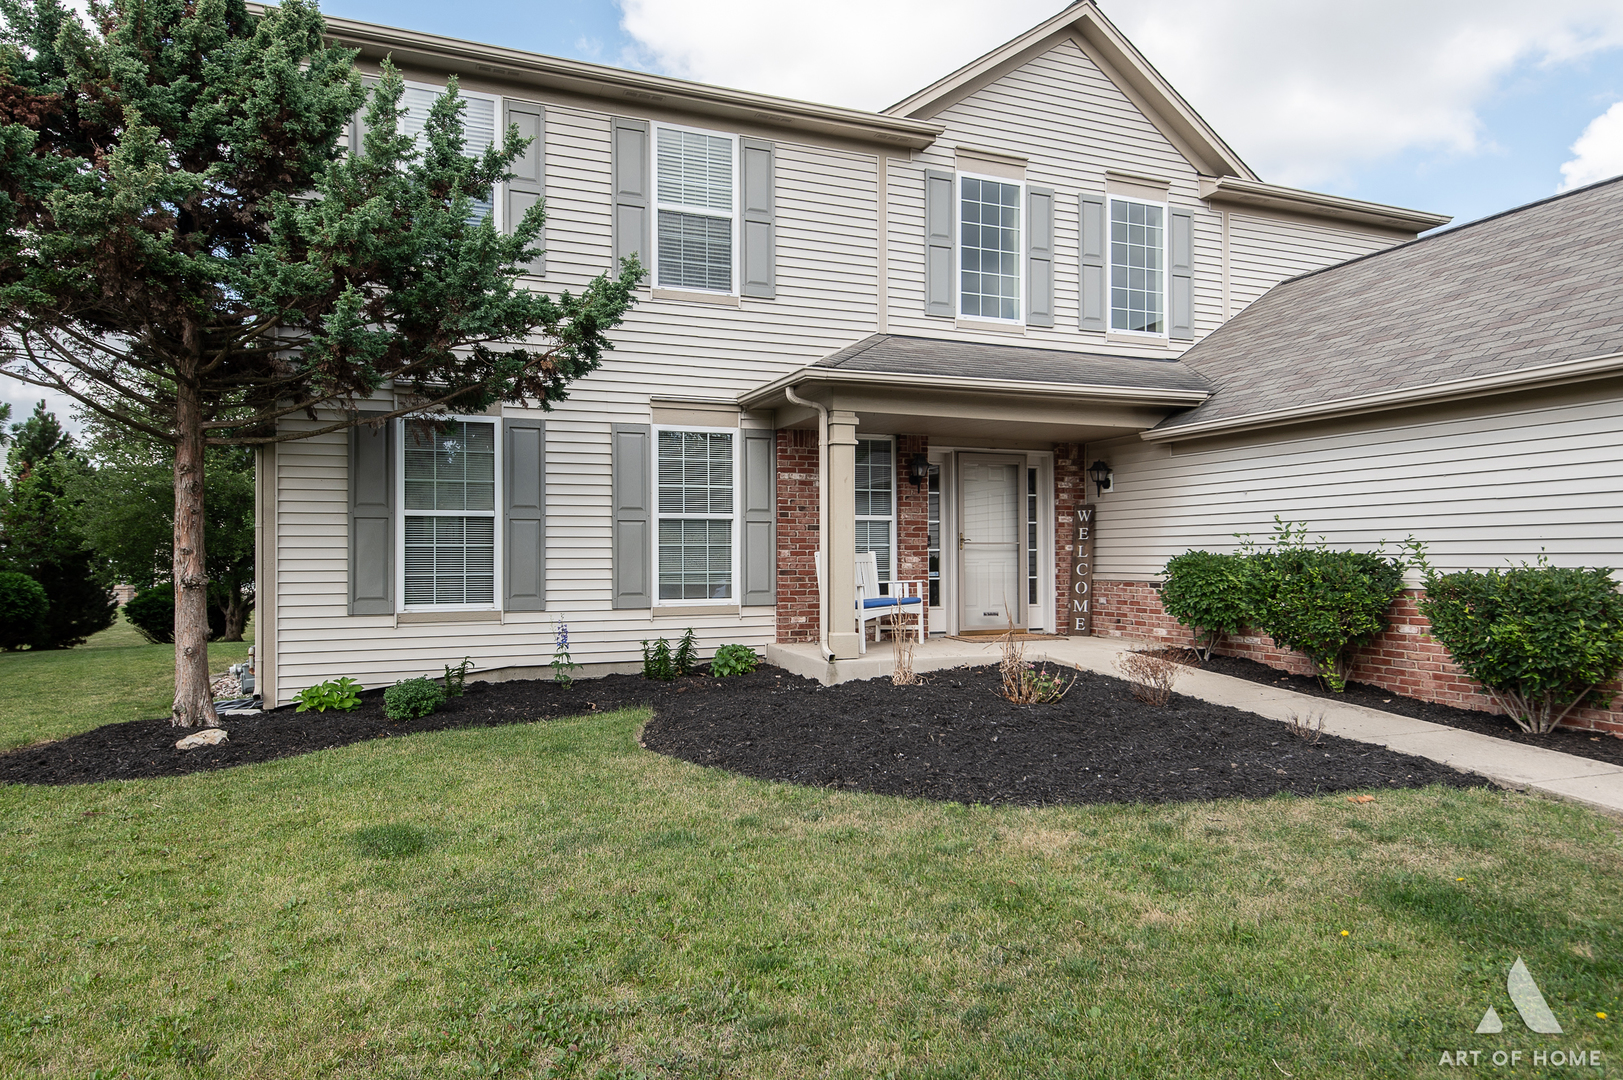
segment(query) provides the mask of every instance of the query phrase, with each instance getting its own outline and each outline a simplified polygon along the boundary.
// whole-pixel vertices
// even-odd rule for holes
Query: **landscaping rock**
[[[175,744],[177,750],[185,751],[207,746],[216,746],[227,741],[228,737],[225,729],[219,728],[208,728],[179,739]]]

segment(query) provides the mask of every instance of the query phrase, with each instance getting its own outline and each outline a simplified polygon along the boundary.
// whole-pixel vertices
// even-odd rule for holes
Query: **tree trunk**
[[[223,606],[224,618],[224,630],[220,640],[224,642],[242,642],[248,616],[254,606],[245,597],[241,583],[233,579],[226,583],[226,601]]]
[[[175,616],[174,639],[176,652],[175,691],[171,723],[178,727],[218,726],[218,718],[212,703],[208,662],[208,579],[206,571],[204,533],[204,500],[205,484],[201,404],[198,386],[183,375],[177,381],[174,536],[173,541],[173,580],[175,587]]]

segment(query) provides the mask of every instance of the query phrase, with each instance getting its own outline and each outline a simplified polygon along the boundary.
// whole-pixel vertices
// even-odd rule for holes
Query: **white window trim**
[[[465,99],[476,99],[492,101],[494,110],[493,129],[493,145],[499,148],[505,147],[505,129],[502,122],[503,115],[502,98],[497,95],[468,90],[459,86],[458,94]],[[506,183],[497,183],[492,186],[492,219],[496,232],[504,232],[503,208]],[[433,92],[442,95],[449,89],[445,84],[438,85],[403,79],[403,86]]]
[[[503,472],[504,434],[501,418],[482,414],[437,414],[427,417],[404,417],[394,425],[395,476],[395,565],[396,610],[401,612],[470,611],[500,611],[504,595],[502,578],[504,533],[503,509],[504,505]],[[453,517],[484,517],[487,511],[407,511],[405,504],[405,456],[404,435],[406,423],[413,419],[492,424],[494,429],[494,487],[493,510],[488,512],[493,521],[494,558],[492,603],[486,604],[445,604],[407,605],[405,598],[405,517],[410,516]]]
[[[649,145],[652,218],[650,233],[650,275],[652,287],[662,290],[686,291],[719,296],[740,296],[740,290],[740,194],[739,139],[738,134],[690,126],[653,122],[651,126]],[[715,217],[723,216],[713,209],[663,203],[659,196],[658,139],[662,130],[694,133],[728,140],[732,147],[732,206],[730,211],[731,239],[730,249],[731,263],[730,274],[731,288],[727,290],[705,289],[687,285],[669,285],[659,281],[659,214],[661,210]]]
[[[741,429],[736,427],[719,427],[677,424],[652,426],[650,472],[652,492],[651,565],[652,608],[712,606],[720,608],[736,608],[741,605],[740,590],[741,558],[740,539],[742,463],[740,449]],[[686,519],[713,520],[719,515],[662,514],[659,503],[659,436],[663,432],[728,434],[732,436],[732,455],[733,509],[730,516],[731,596],[723,598],[681,599],[662,600],[660,596],[659,567],[659,523],[667,518],[674,520]]]
[[[1105,241],[1107,250],[1105,264],[1105,304],[1107,333],[1147,341],[1166,342],[1170,340],[1169,281],[1170,247],[1170,206],[1169,202],[1122,195],[1108,194],[1105,211]],[[1115,328],[1113,322],[1114,312],[1112,288],[1114,244],[1112,236],[1113,211],[1112,206],[1115,202],[1132,203],[1162,208],[1162,264],[1159,272],[1163,330],[1159,333]]]
[[[890,582],[881,582],[886,586],[900,580],[899,555],[897,545],[898,489],[900,464],[897,454],[897,438],[892,435],[873,435],[858,433],[858,441],[887,442],[890,446],[891,470],[889,520]],[[864,521],[885,520],[873,515],[858,515],[854,519],[859,522]]]
[[[955,318],[1024,327],[1028,291],[1026,254],[1029,248],[1026,217],[1027,183],[1004,176],[961,171],[955,174],[954,184],[953,285]],[[1019,190],[1017,206],[1019,213],[1019,242],[1016,253],[1019,277],[1018,318],[1012,319],[982,315],[969,315],[963,312],[962,275],[963,196],[961,183],[965,178],[1016,186]]]

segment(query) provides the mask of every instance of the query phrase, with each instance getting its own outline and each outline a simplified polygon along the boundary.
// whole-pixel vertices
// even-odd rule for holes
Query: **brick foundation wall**
[[[1072,597],[1071,576],[1074,533],[1072,523],[1077,507],[1087,502],[1085,446],[1081,444],[1057,444],[1054,448],[1054,510],[1056,566],[1056,600],[1055,625],[1059,634],[1068,635],[1072,633],[1071,606]]]
[[[1407,590],[1397,598],[1388,613],[1389,628],[1367,646],[1354,650],[1349,678],[1424,701],[1480,711],[1499,712],[1493,701],[1455,666],[1444,648],[1429,635],[1429,625],[1418,609],[1419,590]],[[1181,646],[1193,644],[1192,634],[1163,611],[1156,585],[1151,582],[1095,581],[1096,633]],[[1313,668],[1301,654],[1279,648],[1268,636],[1254,632],[1224,637],[1215,652],[1250,659],[1293,674],[1312,675]],[[1609,710],[1585,708],[1568,715],[1563,726],[1598,731],[1623,732],[1622,698]]]
[[[776,636],[779,643],[817,641],[819,634],[819,606],[815,560],[819,544],[819,451],[817,431],[781,428],[776,434],[776,475],[777,501]]]

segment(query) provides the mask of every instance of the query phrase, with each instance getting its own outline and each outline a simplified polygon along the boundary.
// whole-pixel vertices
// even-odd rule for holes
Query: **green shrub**
[[[443,689],[446,698],[459,697],[464,695],[466,676],[475,667],[470,658],[465,657],[458,666],[444,665]]]
[[[741,644],[724,644],[719,646],[710,664],[710,673],[716,677],[724,677],[748,674],[756,670],[760,661],[758,656],[751,647]]]
[[[1541,562],[1501,571],[1438,574],[1424,566],[1426,593],[1419,606],[1431,625],[1431,632],[1468,676],[1480,683],[1499,706],[1526,732],[1548,733],[1579,705],[1608,706],[1613,696],[1598,689],[1623,671],[1623,600],[1608,568],[1556,568]]]
[[[1328,687],[1337,693],[1345,689],[1347,651],[1370,641],[1387,628],[1385,613],[1402,588],[1403,562],[1375,554],[1295,546],[1249,556],[1253,566],[1251,595],[1257,611],[1255,624],[1281,646],[1305,654]]]
[[[45,619],[50,607],[45,588],[26,574],[14,572],[0,572],[0,648],[9,651],[15,650],[35,640],[43,630]]]
[[[398,682],[384,692],[384,712],[387,718],[393,721],[413,720],[430,714],[445,704],[447,698],[441,686],[427,676]]]
[[[1246,556],[1191,550],[1171,559],[1163,569],[1166,579],[1160,594],[1164,610],[1193,633],[1196,649],[1202,660],[1209,660],[1213,649],[1222,635],[1235,633],[1256,622],[1251,601],[1250,564]]]
[[[336,680],[331,680],[304,689],[294,696],[297,712],[311,711],[324,712],[330,709],[341,711],[352,711],[360,706],[359,692],[362,684],[346,676]]]
[[[175,607],[173,585],[162,584],[138,592],[124,606],[125,617],[149,641],[155,644],[168,644],[173,642]],[[208,606],[209,640],[220,638],[225,632],[225,612],[212,603]]]
[[[677,675],[682,676],[692,675],[697,664],[698,654],[696,639],[693,630],[690,626],[684,633],[675,650],[674,663]]]
[[[676,678],[677,670],[669,643],[663,636],[652,645],[645,639],[642,643],[643,657],[643,678],[666,681]]]

